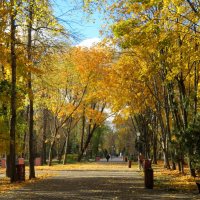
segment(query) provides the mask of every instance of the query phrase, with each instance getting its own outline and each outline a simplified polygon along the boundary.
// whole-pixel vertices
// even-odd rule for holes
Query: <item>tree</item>
[[[128,1],[113,2],[103,1],[107,3],[107,12],[109,16],[114,22],[111,26],[109,34],[112,34],[113,42],[119,46],[120,50],[121,58],[115,66],[119,66],[115,73],[122,80],[112,79],[121,86],[124,86],[122,95],[119,90],[118,96],[125,98],[116,98],[115,109],[123,109],[130,106],[134,100],[134,110],[136,114],[140,108],[140,113],[143,113],[145,109],[151,108],[155,113],[159,121],[160,128],[157,132],[161,132],[161,141],[165,162],[165,166],[169,168],[169,149],[173,159],[175,153],[181,170],[184,173],[183,162],[186,155],[190,161],[189,154],[183,145],[185,135],[189,122],[194,119],[197,113],[198,102],[196,97],[198,93],[197,88],[199,70],[197,50],[199,27],[199,13],[198,9],[199,1],[163,1],[153,1],[149,2],[135,1]],[[94,1],[87,1],[90,10],[96,5]],[[180,148],[176,150],[172,141],[173,136],[176,138],[176,145]],[[136,94],[141,95],[142,92],[144,99],[135,98]],[[137,106],[142,102],[144,103],[141,107]],[[192,118],[191,112],[194,114]],[[150,96],[150,100],[147,96]]]
[[[16,129],[16,66],[16,51],[15,47],[16,43],[16,26],[15,22],[16,14],[16,5],[14,1],[15,0],[11,0],[10,2],[11,6],[10,15],[10,21],[11,25],[10,34],[11,44],[10,48],[11,64],[12,77],[11,90],[11,112],[10,131],[10,164],[11,168],[10,175],[10,180],[11,182],[15,182],[16,180],[16,174],[15,161],[16,157],[15,150],[15,145],[16,139],[15,141]]]
[[[28,73],[28,80],[29,98],[29,170],[29,179],[35,178],[34,159],[34,149],[33,136],[34,138],[33,128],[34,122],[33,117],[34,113],[33,108],[33,98],[32,79],[32,74],[30,70]],[[29,5],[28,11],[29,9],[28,27],[28,37],[27,42],[28,40],[27,47],[27,52],[28,62],[32,63],[32,30],[33,16],[33,12],[34,2],[31,0],[30,0],[29,4],[28,7]]]

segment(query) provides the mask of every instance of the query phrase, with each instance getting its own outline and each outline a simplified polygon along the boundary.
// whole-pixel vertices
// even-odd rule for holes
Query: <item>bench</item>
[[[197,188],[198,186],[199,194],[200,192],[200,182],[196,182]]]

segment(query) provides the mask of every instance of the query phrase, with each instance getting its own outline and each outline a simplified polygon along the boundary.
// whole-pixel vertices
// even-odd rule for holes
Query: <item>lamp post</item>
[[[138,152],[138,168],[141,169],[140,158],[140,134],[141,136],[140,132],[136,132],[137,138],[138,150],[137,148]]]
[[[139,140],[141,134],[139,133],[141,132],[137,132],[136,134],[137,136],[137,140]]]
[[[139,154],[141,150],[140,149],[140,139],[141,133],[140,132],[136,132],[137,138],[137,142],[138,146],[137,150]]]

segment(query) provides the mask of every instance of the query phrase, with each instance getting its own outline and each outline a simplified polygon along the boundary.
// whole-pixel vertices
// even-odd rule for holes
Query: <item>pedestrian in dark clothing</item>
[[[109,161],[110,157],[110,155],[108,154],[106,155],[107,163]]]

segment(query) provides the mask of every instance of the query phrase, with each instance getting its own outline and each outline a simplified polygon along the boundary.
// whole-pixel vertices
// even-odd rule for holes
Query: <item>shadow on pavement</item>
[[[144,189],[143,184],[143,180],[139,177],[97,177],[93,174],[94,177],[84,177],[84,172],[82,172],[82,177],[77,179],[77,173],[75,177],[70,177],[60,176],[47,179],[39,182],[35,184],[31,184],[21,189],[16,190],[8,193],[4,195],[1,195],[0,199],[46,199],[44,200],[53,199],[75,199],[73,200],[82,199],[86,200],[109,199],[123,199],[121,200],[129,199],[142,199],[140,200],[153,199],[165,200],[176,199],[182,200],[191,199],[200,199],[200,195],[199,197],[198,194],[181,194],[155,189],[152,190]]]

